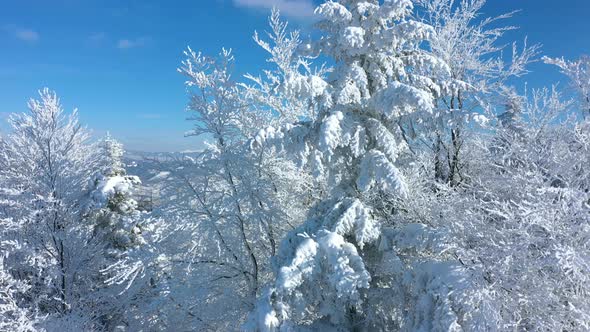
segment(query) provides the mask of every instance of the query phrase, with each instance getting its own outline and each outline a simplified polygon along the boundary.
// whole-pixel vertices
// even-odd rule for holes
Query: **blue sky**
[[[314,0],[144,0],[0,0],[0,122],[7,113],[25,111],[27,99],[35,95],[37,90],[46,86],[57,91],[67,109],[78,107],[83,122],[99,136],[109,131],[130,149],[149,151],[176,151],[200,148],[200,139],[182,137],[190,127],[185,110],[187,99],[182,76],[175,71],[183,57],[181,52],[188,46],[208,54],[215,54],[223,47],[232,48],[237,59],[237,76],[247,72],[256,72],[264,65],[265,54],[251,41],[254,30],[263,31],[266,27],[266,16],[273,5],[279,6],[293,25],[308,29]],[[590,51],[590,20],[586,19],[590,8],[590,0],[489,0],[484,14],[495,15],[515,9],[523,10],[509,23],[521,28],[508,36],[520,41],[527,35],[530,43],[541,43],[545,55],[573,58]],[[532,87],[538,87],[565,80],[553,67],[536,63],[530,68],[534,71],[524,79]],[[4,123],[0,129],[7,129]]]

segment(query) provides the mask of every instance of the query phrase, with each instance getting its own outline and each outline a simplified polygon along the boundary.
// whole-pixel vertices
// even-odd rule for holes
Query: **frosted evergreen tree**
[[[92,225],[94,234],[103,249],[100,265],[100,274],[96,276],[97,291],[101,322],[110,330],[116,327],[128,324],[126,319],[129,315],[128,311],[135,301],[124,301],[120,295],[121,287],[111,287],[117,285],[118,275],[122,266],[127,269],[126,263],[131,252],[140,246],[146,243],[142,233],[142,224],[151,220],[138,209],[138,204],[134,197],[134,191],[141,183],[139,177],[127,174],[123,160],[124,152],[123,145],[108,134],[98,143],[99,159],[99,170],[92,180],[89,203],[87,207],[87,222]],[[121,301],[111,301],[115,298],[121,299]]]
[[[125,175],[126,173],[125,166],[123,162],[123,157],[125,152],[122,144],[115,139],[108,132],[100,144],[103,155],[103,168],[104,166],[103,174],[108,176]]]
[[[100,154],[100,170],[93,180],[95,189],[91,194],[93,204],[90,208],[108,208],[108,210],[121,214],[131,214],[137,207],[137,203],[132,197],[134,186],[141,184],[140,179],[136,176],[130,176],[126,174],[125,166],[122,159],[124,154],[123,145],[107,134],[99,144]]]
[[[388,215],[395,207],[396,200],[403,199],[409,191],[403,174],[395,164],[405,147],[397,123],[400,116],[416,112],[428,113],[433,110],[435,97],[456,85],[449,78],[448,65],[421,47],[434,33],[432,27],[411,19],[412,5],[411,1],[327,1],[315,10],[320,19],[317,26],[324,36],[307,49],[310,54],[330,56],[336,64],[332,73],[324,80],[310,74],[288,75],[276,85],[286,94],[297,94],[314,105],[316,117],[276,129],[269,128],[260,132],[253,142],[253,148],[269,143],[300,158],[304,166],[309,167],[317,180],[328,183],[328,195],[309,212],[307,221],[284,239],[276,259],[276,280],[261,297],[248,328],[267,331],[305,326],[317,328],[331,327],[346,330],[364,327],[382,328],[395,327],[380,321],[371,299],[383,289],[378,275],[380,266],[394,264],[383,260],[394,259],[395,253],[386,254],[379,248],[391,250],[389,236],[381,231],[391,220]],[[410,233],[406,241],[415,241]],[[408,303],[395,303],[401,308]],[[448,318],[449,328],[454,320]]]
[[[123,145],[108,134],[99,142],[100,160],[100,170],[92,180],[94,188],[90,193],[90,198],[87,210],[95,228],[95,232],[102,236],[107,246],[107,255],[113,259],[123,254],[125,250],[143,242],[139,225],[141,219],[137,210],[137,203],[133,196],[134,187],[142,183],[137,176],[127,176],[122,158],[124,154]]]

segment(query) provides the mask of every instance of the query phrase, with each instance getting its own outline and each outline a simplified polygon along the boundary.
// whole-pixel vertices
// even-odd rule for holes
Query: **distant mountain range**
[[[166,160],[182,158],[186,156],[190,156],[192,157],[196,156],[202,152],[202,150],[188,150],[177,152],[150,152],[133,150],[129,150],[125,152],[125,159],[137,161],[142,160],[157,160],[162,161]]]

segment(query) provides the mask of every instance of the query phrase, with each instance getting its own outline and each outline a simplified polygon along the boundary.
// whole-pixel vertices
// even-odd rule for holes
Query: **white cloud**
[[[15,25],[6,25],[5,27],[4,25],[4,30],[8,32],[14,36],[16,38],[22,41],[29,43],[36,43],[40,38],[40,37],[39,33],[31,29],[27,28],[20,27]]]
[[[122,49],[129,49],[141,47],[145,46],[151,40],[147,37],[139,37],[141,38],[131,39],[122,39],[117,42],[117,48]]]
[[[233,0],[233,2],[236,6],[248,8],[271,10],[274,6],[280,10],[282,15],[298,18],[309,18],[313,16],[315,6],[312,0]]]

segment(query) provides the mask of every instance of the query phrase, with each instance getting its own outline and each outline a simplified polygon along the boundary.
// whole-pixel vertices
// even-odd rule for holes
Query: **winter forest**
[[[169,65],[186,87],[187,116],[193,129],[187,134],[206,140],[206,148],[199,152],[135,155],[126,152],[115,136],[97,138],[59,98],[75,103],[77,97],[43,89],[7,121],[10,129],[0,134],[0,331],[590,331],[590,57],[568,58],[547,57],[536,41],[508,40],[507,33],[515,29],[514,13],[489,17],[481,14],[487,0],[327,0],[315,9],[314,31],[308,36],[291,27],[276,8],[269,13],[267,31],[253,32],[252,46],[265,50],[270,69],[243,75],[234,74],[234,55],[229,46],[213,55],[186,48],[184,60]],[[535,61],[561,74],[562,83],[544,82],[547,88],[529,89],[522,81]]]

